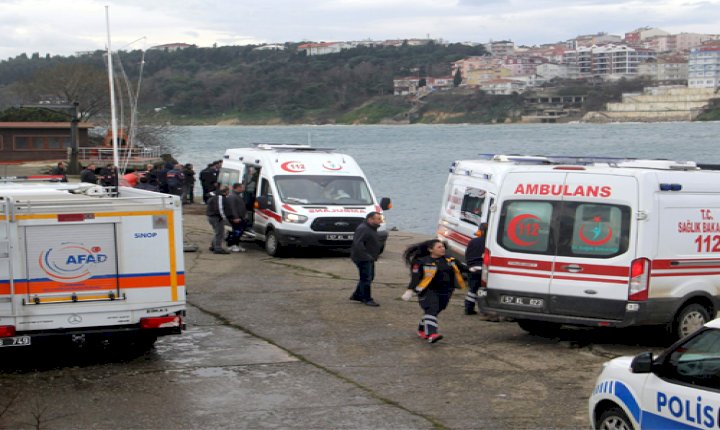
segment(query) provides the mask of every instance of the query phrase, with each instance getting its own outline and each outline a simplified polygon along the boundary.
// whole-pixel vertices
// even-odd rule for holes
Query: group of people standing
[[[245,193],[245,186],[241,183],[234,183],[231,188],[224,185],[219,185],[216,190],[209,192],[209,197],[206,203],[206,215],[214,233],[209,250],[215,254],[229,254],[233,252],[243,252],[247,250],[240,245],[241,238],[251,219],[250,215],[253,207],[249,206],[247,193]],[[225,225],[231,226],[231,230],[227,235],[225,231]],[[223,240],[227,243],[229,250],[223,247]]]
[[[416,293],[423,315],[417,327],[418,337],[431,343],[436,343],[444,337],[438,332],[439,324],[438,315],[446,308],[455,289],[464,289],[466,285],[462,272],[468,272],[469,289],[464,300],[464,314],[475,315],[479,312],[475,310],[481,281],[483,255],[485,250],[485,236],[487,225],[482,223],[475,236],[468,245],[465,253],[466,265],[463,265],[451,257],[447,257],[445,244],[437,238],[408,246],[403,254],[403,259],[410,268],[410,282],[402,298],[407,301]],[[383,221],[382,215],[376,212],[370,212],[366,217],[365,221],[356,229],[351,250],[351,258],[358,270],[359,280],[350,300],[357,301],[372,307],[380,306],[372,297],[371,286],[375,273],[374,265],[383,249],[377,230]]]

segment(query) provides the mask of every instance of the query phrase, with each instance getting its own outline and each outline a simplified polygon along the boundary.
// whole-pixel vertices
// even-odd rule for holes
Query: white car
[[[720,318],[708,323],[701,329],[677,342],[654,359],[651,352],[642,353],[634,357],[620,357],[605,363],[589,401],[590,422],[593,428],[606,430],[625,429],[720,429]]]

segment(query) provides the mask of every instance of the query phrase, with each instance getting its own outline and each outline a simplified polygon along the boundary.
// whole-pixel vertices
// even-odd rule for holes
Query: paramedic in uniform
[[[403,300],[409,300],[413,291],[417,293],[419,302],[424,314],[418,326],[418,336],[430,343],[435,343],[444,337],[438,333],[438,314],[447,307],[453,292],[454,288],[465,288],[465,284],[459,267],[454,258],[445,257],[446,247],[438,238],[409,246],[403,254],[404,261],[411,267],[411,280],[408,286],[408,290],[403,295]]]

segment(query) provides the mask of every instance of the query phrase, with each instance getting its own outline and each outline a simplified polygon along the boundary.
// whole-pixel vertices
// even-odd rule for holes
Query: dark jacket
[[[51,175],[62,176],[61,182],[68,182],[65,169],[60,167],[61,166],[57,166],[50,171]]]
[[[221,212],[220,207],[220,203],[222,203],[223,210],[227,215],[227,197],[219,194],[213,196],[207,201],[206,208],[206,216],[213,218],[225,218]]]
[[[485,250],[485,235],[473,238],[468,244],[465,253],[465,258],[467,267],[482,266],[483,261],[483,257]]]
[[[367,220],[360,224],[355,231],[353,242],[351,248],[351,258],[353,262],[370,261],[376,261],[382,249],[382,244],[377,231],[379,227],[370,225]]]
[[[93,170],[91,170],[87,168],[86,168],[82,170],[80,177],[80,181],[86,183],[97,184],[97,178]]]
[[[247,212],[245,202],[242,193],[238,193],[231,191],[226,200],[227,205],[226,212],[230,220],[240,218],[238,219],[243,219],[246,215]]]
[[[196,180],[195,179],[195,172],[192,168],[184,167],[183,170],[183,174],[185,179],[184,182],[185,185],[194,185]]]
[[[442,292],[447,292],[451,291],[455,288],[465,288],[465,284],[459,267],[455,259],[446,257],[434,258],[428,255],[414,260],[411,265],[411,279],[408,288],[420,292],[426,289]]]

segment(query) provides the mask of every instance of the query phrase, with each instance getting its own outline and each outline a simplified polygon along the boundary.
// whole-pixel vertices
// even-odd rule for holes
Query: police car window
[[[554,203],[539,201],[509,201],[504,204],[501,212],[500,225],[499,243],[503,248],[514,251],[543,254],[556,252],[551,248],[550,225],[553,217]]]
[[[692,338],[669,354],[667,361],[662,368],[662,377],[682,383],[720,391],[720,329],[709,329]]]
[[[630,217],[629,207],[603,204],[580,203],[566,202],[562,211],[558,250],[559,255],[606,258],[618,255],[627,251],[628,244]]]
[[[461,205],[460,219],[467,222],[478,226],[482,221],[482,210],[485,199],[486,193],[485,191],[477,188],[468,187],[465,192]]]

